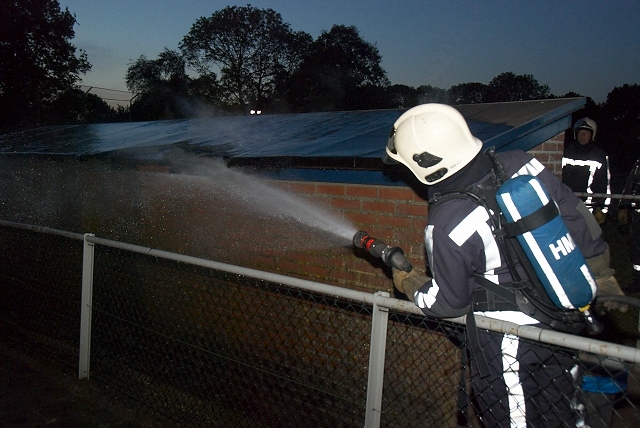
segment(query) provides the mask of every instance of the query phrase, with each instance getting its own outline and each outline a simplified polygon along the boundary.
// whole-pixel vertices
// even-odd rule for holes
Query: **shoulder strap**
[[[495,188],[497,189],[501,185],[509,178],[506,173],[502,164],[495,152],[495,147],[490,147],[485,151],[491,160],[493,165],[492,169],[492,173],[494,177]]]

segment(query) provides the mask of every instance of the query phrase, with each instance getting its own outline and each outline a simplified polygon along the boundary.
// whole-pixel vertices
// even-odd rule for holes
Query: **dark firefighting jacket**
[[[577,142],[574,142],[566,147],[562,161],[562,182],[575,192],[588,193],[592,193],[611,194],[610,185],[610,174],[608,157],[604,151],[592,142],[586,145],[582,145]],[[610,204],[610,198],[596,198],[588,197],[583,200],[589,208],[599,207],[606,213]]]
[[[427,262],[432,278],[421,287],[414,297],[415,302],[425,314],[437,317],[453,317],[468,314],[474,291],[478,287],[474,274],[480,274],[494,283],[505,284],[512,280],[508,267],[493,235],[489,216],[485,208],[466,198],[456,198],[440,203],[430,210],[425,235]],[[591,258],[604,252],[608,246],[601,236],[601,229],[582,201],[535,158],[521,150],[497,154],[508,177],[527,174],[536,176],[546,187],[550,195],[555,201],[576,245],[582,252],[585,258]],[[491,161],[486,153],[481,153],[466,167],[448,179],[429,188],[431,194],[463,189],[472,184],[489,187],[492,182]],[[518,310],[510,311],[497,311],[485,314],[491,317],[521,324],[535,324],[539,322]]]

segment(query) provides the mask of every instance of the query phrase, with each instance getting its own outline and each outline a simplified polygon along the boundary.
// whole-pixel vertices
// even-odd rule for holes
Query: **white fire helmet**
[[[578,140],[577,139],[577,131],[582,129],[590,131],[592,135],[591,140],[595,140],[597,129],[597,125],[595,121],[587,117],[580,119],[575,123],[574,128],[574,139]]]
[[[444,180],[457,172],[469,163],[480,151],[482,147],[482,142],[471,134],[465,119],[454,107],[441,104],[431,103],[417,106],[410,109],[400,116],[393,125],[383,159],[384,163],[394,163],[399,162],[407,166],[420,181],[427,185],[432,185]]]

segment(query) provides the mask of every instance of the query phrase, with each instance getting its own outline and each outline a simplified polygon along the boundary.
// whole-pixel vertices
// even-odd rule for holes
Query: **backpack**
[[[472,185],[464,189],[435,194],[429,201],[430,206],[435,206],[439,203],[456,198],[467,198],[486,209],[490,217],[495,238],[507,266],[512,279],[510,283],[495,284],[480,274],[475,274],[475,281],[481,287],[474,292],[471,312],[484,311],[519,310],[557,331],[574,334],[582,333],[586,329],[591,335],[602,332],[602,326],[590,312],[590,303],[595,297],[595,281],[582,255],[572,242],[569,233],[563,238],[576,259],[576,269],[582,269],[580,276],[572,272],[569,281],[578,280],[569,290],[558,290],[560,295],[564,294],[578,297],[578,306],[574,305],[565,298],[559,300],[558,295],[551,287],[538,262],[524,241],[523,234],[534,231],[552,221],[560,221],[566,230],[564,223],[553,200],[526,216],[516,221],[504,207],[504,190],[510,186],[522,184],[518,182],[537,178],[530,176],[521,176],[508,179],[501,164],[492,147],[486,151],[492,161],[492,185],[487,187]],[[562,281],[556,281],[556,285],[563,286]]]

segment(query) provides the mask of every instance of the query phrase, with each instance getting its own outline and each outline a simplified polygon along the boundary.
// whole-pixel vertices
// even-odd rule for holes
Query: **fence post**
[[[92,305],[93,281],[94,257],[94,244],[87,241],[88,235],[92,237],[95,235],[87,232],[84,236],[83,257],[82,284],[81,307],[80,340],[79,343],[79,370],[78,375],[79,379],[89,379],[90,363],[91,331]]]
[[[383,381],[388,321],[388,308],[383,307],[378,305],[376,297],[378,296],[389,297],[389,293],[380,291],[374,293],[370,349],[365,420],[365,428],[379,428],[381,422]]]

